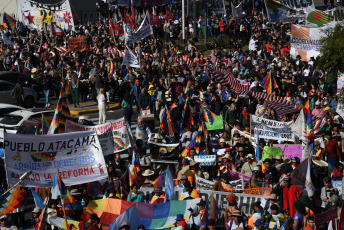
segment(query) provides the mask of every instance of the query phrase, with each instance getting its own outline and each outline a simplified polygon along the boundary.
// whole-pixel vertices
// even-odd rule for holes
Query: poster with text
[[[33,173],[25,180],[21,184],[26,187],[51,187],[53,183],[53,179],[56,174],[58,168],[61,177],[66,186],[77,185],[94,181],[98,181],[107,178],[107,170],[101,147],[95,131],[86,131],[82,132],[78,132],[49,135],[29,135],[11,134],[5,133],[4,139],[5,159],[8,184],[11,186],[18,182],[20,176],[29,171]]]
[[[98,136],[99,141],[102,149],[103,154],[106,156],[114,153],[114,147],[113,136],[112,127],[111,123],[108,123],[95,126],[88,126],[73,122],[69,120],[67,120],[66,125],[66,132],[70,132],[89,131],[94,130]]]
[[[128,130],[126,126],[125,118],[124,117],[111,122],[113,135],[114,151],[115,152],[117,152],[125,150],[131,147],[129,135]]]

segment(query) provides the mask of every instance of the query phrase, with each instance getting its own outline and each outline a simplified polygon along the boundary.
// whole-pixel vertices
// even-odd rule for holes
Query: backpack
[[[11,98],[16,99],[17,99],[18,95],[17,88],[18,84],[16,84],[11,93]]]

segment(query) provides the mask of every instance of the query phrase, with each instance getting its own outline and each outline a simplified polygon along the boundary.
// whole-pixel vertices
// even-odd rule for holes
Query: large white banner
[[[196,185],[198,189],[208,190],[212,190],[214,185],[217,182],[213,181],[207,180],[200,177],[196,175]],[[240,180],[229,181],[228,185],[232,187],[234,193],[242,193],[244,190],[244,184],[243,179],[238,179]]]
[[[240,2],[240,4],[235,7],[231,1],[232,14],[235,21],[240,20],[242,17],[243,19],[244,14],[243,16],[243,9],[242,2]]]
[[[28,171],[32,171],[32,173],[27,179],[22,182],[22,185],[28,187],[51,187],[58,168],[64,183],[69,186],[107,179],[107,170],[100,144],[97,136],[94,131],[86,131],[84,132],[79,132],[50,135],[29,135],[11,134],[5,133],[4,138],[5,159],[8,184],[11,186],[18,182],[21,175]]]
[[[123,57],[123,60],[122,64],[126,66],[129,66],[135,68],[140,68],[140,56],[138,53],[137,57],[127,46],[125,52],[125,53]]]
[[[298,7],[302,5],[297,3],[285,4],[285,1],[269,0],[264,0],[267,12],[268,19],[270,23],[287,23],[291,21],[294,21],[298,19],[303,19],[305,18],[305,14],[306,8],[300,7]],[[294,2],[298,1],[300,0],[294,0],[296,1]]]
[[[41,30],[45,25],[50,26],[52,22],[57,23],[55,24],[63,29],[70,30],[74,30],[74,24],[73,17],[70,5],[69,0],[63,0],[54,4],[46,4],[40,3],[30,0],[17,0],[18,20],[22,22],[30,28],[35,29]]]
[[[217,14],[224,14],[226,13],[224,0],[213,0],[212,2],[212,6],[211,6],[214,13]]]
[[[285,141],[294,141],[295,137],[293,132],[290,130],[293,124],[292,120],[291,122],[282,122],[261,118],[254,115],[251,115],[251,132],[252,136],[256,137],[258,131],[259,137],[260,138]]]
[[[125,118],[124,117],[111,122],[113,135],[114,151],[115,152],[119,152],[127,149],[130,147],[131,147],[129,135],[128,130],[126,126]]]
[[[129,25],[124,23],[124,32],[125,42],[126,44],[131,43],[137,42],[143,39],[148,36],[153,34],[153,30],[151,25],[149,23],[149,19],[148,12],[147,12],[144,19],[141,24],[139,28],[136,30],[132,30]]]
[[[99,141],[102,149],[103,154],[106,156],[114,153],[114,145],[112,127],[111,123],[108,123],[95,126],[88,126],[73,122],[69,120],[67,120],[65,129],[65,133],[66,132],[89,131],[94,130],[98,136]]]
[[[302,60],[304,61],[308,61],[312,57],[316,58],[320,54],[320,50],[322,46],[320,41],[323,37],[327,37],[324,31],[320,28],[314,28],[291,24],[291,29],[292,38],[291,45],[291,49],[290,53],[295,59],[297,55],[300,55]]]

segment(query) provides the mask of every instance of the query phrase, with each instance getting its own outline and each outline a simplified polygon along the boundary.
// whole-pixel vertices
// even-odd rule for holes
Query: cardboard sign
[[[274,158],[278,155],[280,155],[282,157],[284,156],[282,151],[280,147],[274,147],[264,146],[264,149],[262,159],[263,161],[268,158],[270,159]]]
[[[284,145],[274,144],[273,147],[280,147],[282,151],[284,156],[290,158],[288,159],[292,159],[294,157],[299,157],[299,159],[302,159],[302,145],[296,144],[295,146],[294,144],[290,145]]]
[[[262,195],[262,188],[252,188],[248,189],[244,189],[244,194],[260,195]]]
[[[74,38],[69,38],[67,41],[67,48],[68,52],[72,52],[70,51],[77,52],[82,52],[87,50],[88,46],[87,40],[87,36],[82,36]]]

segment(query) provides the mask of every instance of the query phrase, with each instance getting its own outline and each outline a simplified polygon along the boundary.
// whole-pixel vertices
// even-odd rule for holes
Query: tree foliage
[[[344,26],[341,24],[337,24],[332,32],[329,33],[328,37],[322,39],[321,41],[322,47],[320,51],[320,56],[317,61],[317,64],[321,70],[327,71],[327,80],[332,82],[337,79],[339,73],[344,73]]]

